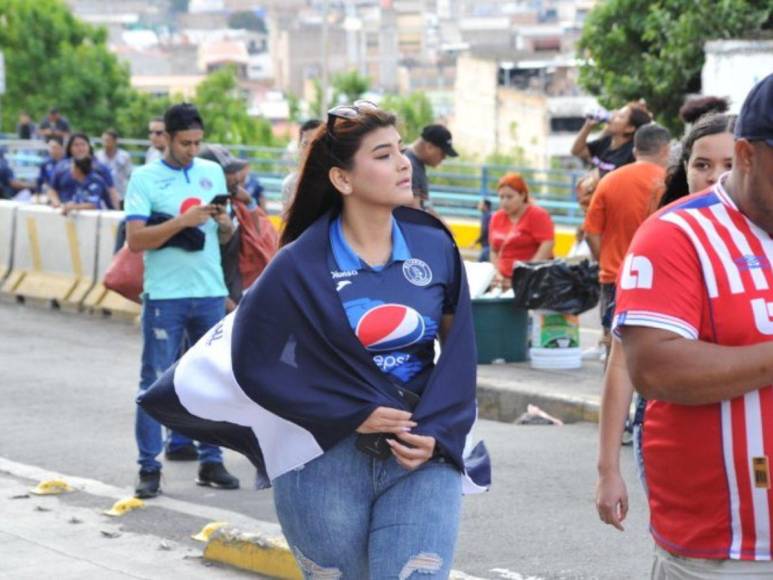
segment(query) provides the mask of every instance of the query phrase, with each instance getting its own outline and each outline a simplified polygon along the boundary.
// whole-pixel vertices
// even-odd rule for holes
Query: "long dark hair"
[[[361,109],[354,119],[333,117],[332,129],[325,123],[321,124],[314,134],[302,164],[297,183],[295,195],[287,213],[286,223],[279,244],[283,246],[295,240],[316,220],[331,209],[341,210],[342,204],[342,196],[329,180],[330,168],[337,167],[351,170],[354,156],[358,150],[364,137],[376,129],[395,126],[396,118],[393,114],[379,109]]]
[[[689,188],[687,180],[687,171],[686,166],[690,158],[694,143],[704,137],[716,134],[727,133],[733,133],[737,116],[718,113],[709,113],[700,118],[692,127],[684,137],[681,144],[681,153],[678,159],[669,167],[666,178],[666,188],[661,200],[659,207],[663,207],[676,200],[689,194]]]
[[[89,156],[93,158],[94,156],[94,151],[93,146],[88,136],[84,133],[72,133],[68,139],[65,151],[65,155],[68,159],[72,157],[71,150],[73,144],[76,139],[80,139],[84,140],[87,144],[89,148]]]

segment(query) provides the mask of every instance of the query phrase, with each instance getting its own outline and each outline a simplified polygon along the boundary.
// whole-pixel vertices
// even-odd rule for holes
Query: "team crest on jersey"
[[[740,271],[746,271],[756,269],[770,269],[770,261],[764,256],[746,255],[735,259],[734,262],[738,267]]]
[[[199,180],[199,184],[201,188],[205,190],[209,190],[213,187],[213,183],[207,178],[203,177]]]
[[[424,337],[426,327],[424,319],[416,310],[406,305],[394,304],[382,304],[369,309],[362,316],[355,327],[355,334],[365,348],[371,351],[389,351],[406,347],[419,341]]]
[[[433,278],[432,270],[423,260],[411,258],[403,263],[402,270],[406,280],[412,284],[421,287],[429,285]]]

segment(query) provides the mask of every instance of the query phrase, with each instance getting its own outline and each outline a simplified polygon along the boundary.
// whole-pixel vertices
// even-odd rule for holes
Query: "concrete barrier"
[[[117,211],[101,211],[99,220],[97,238],[95,285],[85,298],[83,305],[88,308],[128,317],[135,317],[140,314],[141,306],[124,298],[120,295],[107,289],[102,282],[105,274],[113,259],[115,244],[119,225],[124,216],[123,212]]]
[[[60,211],[41,206],[22,205],[17,208],[13,252],[13,267],[1,290],[20,297],[44,300],[54,300],[60,304],[79,305],[93,285],[96,261],[96,239],[99,212],[94,210],[78,211],[69,216],[63,216]]]
[[[0,200],[0,283],[2,283],[10,272],[13,265],[13,258],[14,236],[16,214],[18,203],[6,200]]]

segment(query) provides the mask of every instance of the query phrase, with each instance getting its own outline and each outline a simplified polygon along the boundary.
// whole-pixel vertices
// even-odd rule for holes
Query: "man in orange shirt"
[[[601,284],[601,320],[607,342],[614,312],[615,299],[615,283],[618,271],[637,228],[657,207],[664,190],[665,175],[669,157],[671,136],[668,130],[657,124],[651,123],[638,128],[634,137],[634,154],[636,161],[610,172],[600,180],[592,198],[583,226],[591,252],[600,265],[599,279]]]

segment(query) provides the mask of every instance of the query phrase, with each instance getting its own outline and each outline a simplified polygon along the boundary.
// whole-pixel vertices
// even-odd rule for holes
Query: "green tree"
[[[244,98],[238,86],[235,68],[229,66],[214,72],[198,86],[194,100],[203,118],[206,128],[206,137],[208,141],[230,144],[256,145],[269,146],[275,144],[271,124],[266,120],[249,116]]]
[[[581,70],[580,83],[606,106],[615,107],[627,101],[644,98],[659,121],[677,132],[682,128],[677,113],[686,95],[700,90],[700,74],[704,61],[703,44],[709,40],[755,36],[760,30],[772,28],[773,0],[608,0],[598,4],[587,17],[578,46],[579,50],[588,60]]]
[[[343,95],[346,99],[346,103],[352,103],[363,96],[363,94],[369,90],[371,82],[369,78],[359,74],[355,69],[351,71],[335,75],[332,80],[332,84],[334,91],[334,97],[331,102],[336,104],[337,100],[336,95]]]
[[[182,97],[159,96],[133,91],[127,105],[116,112],[114,125],[122,137],[142,139],[147,139],[147,130],[148,122],[155,117],[162,117],[172,103],[183,101]]]
[[[57,106],[69,119],[73,127],[91,133],[98,133],[115,122],[115,112],[125,107],[131,98],[128,69],[106,47],[106,30],[89,25],[75,18],[62,0],[0,0],[0,47],[4,53],[6,64],[6,93],[2,98],[3,119],[1,128],[12,131],[19,111],[23,109],[39,120],[51,106]]]
[[[433,122],[434,115],[431,103],[424,92],[416,92],[406,96],[388,95],[380,102],[381,108],[394,112],[397,116],[399,129],[405,143],[409,143],[415,140],[420,134],[423,127]]]
[[[229,28],[236,29],[244,29],[264,33],[268,32],[264,20],[253,11],[239,11],[230,15],[227,23]]]

